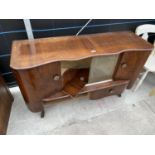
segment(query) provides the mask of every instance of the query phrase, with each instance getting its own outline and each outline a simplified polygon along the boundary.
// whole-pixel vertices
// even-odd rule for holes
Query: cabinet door
[[[11,107],[13,99],[13,98],[3,79],[0,74],[0,134],[6,134],[8,123],[10,115]]]
[[[27,104],[27,105],[32,112],[40,112],[43,108],[43,106],[42,99],[51,95],[54,93],[56,93],[62,89],[62,84],[61,69],[60,62],[55,62],[53,63],[52,63],[41,66],[36,67],[31,69],[21,70],[13,70],[14,74],[16,78],[21,91],[25,101]]]
[[[150,53],[150,51],[132,51],[134,52],[129,51],[131,52],[126,52],[120,55],[113,77],[114,80],[130,80],[129,84],[127,88],[130,89],[133,85],[136,79],[143,68],[146,61]]]

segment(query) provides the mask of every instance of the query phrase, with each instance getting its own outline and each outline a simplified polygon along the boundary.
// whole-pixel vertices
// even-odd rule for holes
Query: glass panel
[[[92,58],[90,70],[89,75],[89,79],[88,83],[100,82],[101,81],[112,79],[112,77],[116,64],[118,59],[118,55],[114,55],[112,56],[104,56],[96,57]]]

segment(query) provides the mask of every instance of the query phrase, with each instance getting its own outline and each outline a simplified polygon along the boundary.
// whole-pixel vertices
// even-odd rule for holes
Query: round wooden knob
[[[55,75],[53,78],[53,80],[57,81],[58,79],[59,81],[60,77],[59,75]]]
[[[126,68],[127,66],[126,62],[125,64],[124,62],[121,66],[123,67],[121,68]]]
[[[115,90],[111,89],[110,88],[109,93],[114,93],[114,91]]]
[[[83,81],[85,80],[84,77],[80,77],[80,80]]]

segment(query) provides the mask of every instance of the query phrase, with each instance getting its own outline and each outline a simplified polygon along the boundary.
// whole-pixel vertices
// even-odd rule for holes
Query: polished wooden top
[[[13,42],[11,58],[11,62],[10,66],[14,69],[27,69],[43,65],[49,63],[59,61],[69,61],[78,60],[82,59],[96,56],[107,55],[118,54],[126,51],[130,52],[131,51],[148,51],[152,50],[153,46],[149,43],[143,40],[142,39],[131,32],[112,32],[108,33],[103,33],[86,35],[74,36],[56,37],[46,38],[31,40],[27,40],[15,41]]]

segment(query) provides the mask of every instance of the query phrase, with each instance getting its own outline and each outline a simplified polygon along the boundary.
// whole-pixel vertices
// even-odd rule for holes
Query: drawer
[[[93,100],[102,98],[107,96],[116,95],[121,95],[121,94],[127,86],[129,84],[126,82],[123,83],[113,84],[114,83],[110,84],[109,85],[109,86],[105,88],[94,91],[89,93],[89,98]]]

